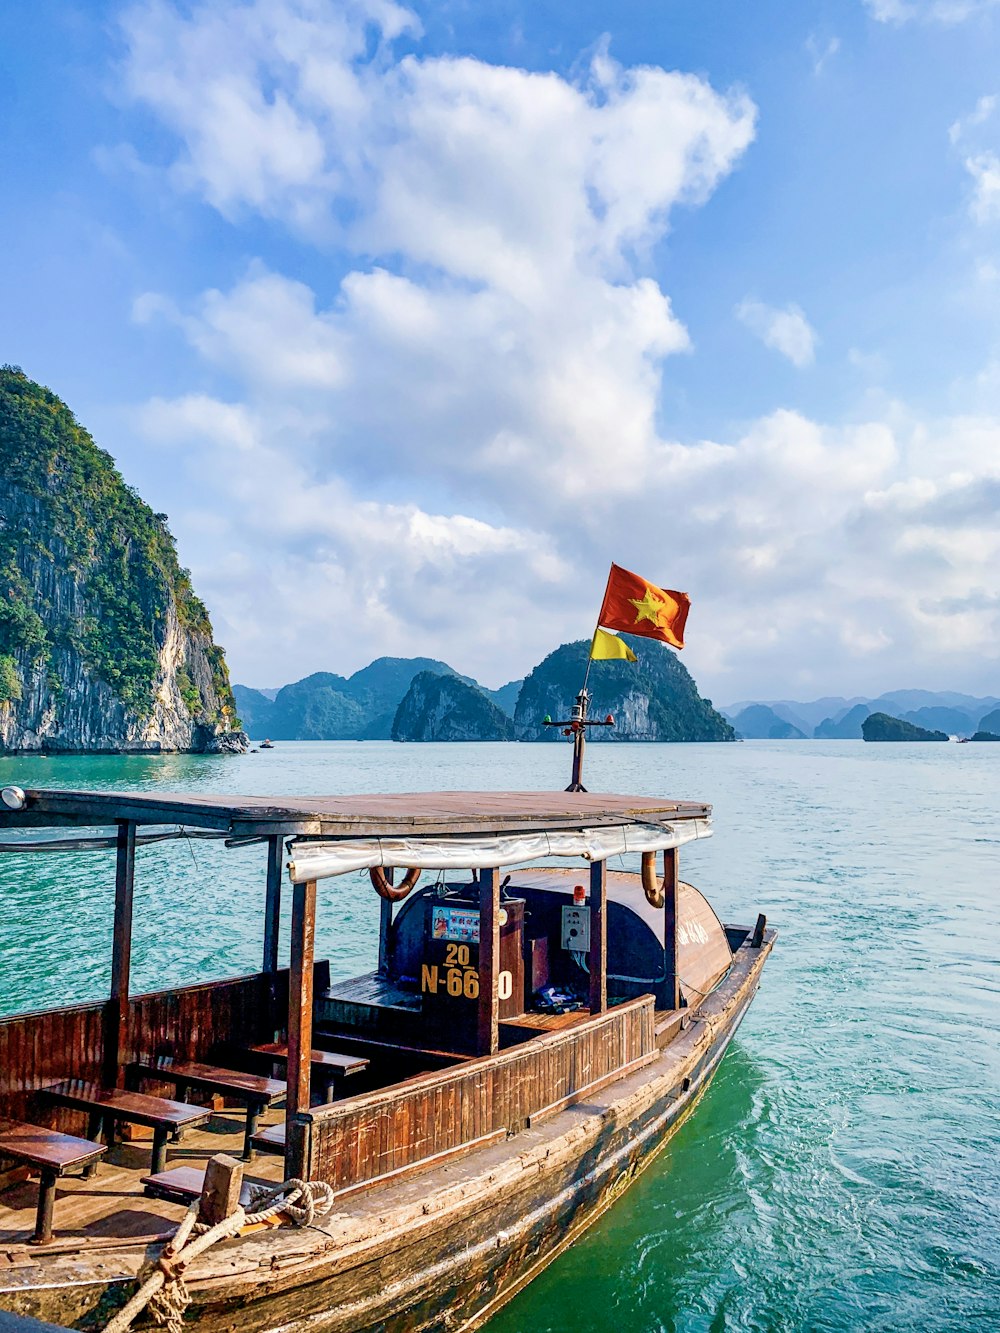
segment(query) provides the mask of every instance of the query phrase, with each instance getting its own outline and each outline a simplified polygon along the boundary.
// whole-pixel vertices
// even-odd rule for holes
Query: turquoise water
[[[724,919],[749,922],[763,909],[781,934],[759,994],[701,1107],[651,1168],[606,1217],[490,1324],[491,1333],[651,1333],[662,1330],[990,1330],[1000,1328],[1000,924],[1000,746],[866,746],[860,742],[753,742],[732,746],[594,745],[587,755],[591,789],[676,795],[714,802],[717,837],[682,851],[684,875],[703,888]],[[285,744],[268,753],[236,757],[2,759],[0,782],[86,788],[124,787],[277,793],[453,788],[557,788],[564,785],[569,754],[562,746]],[[138,990],[240,972],[259,966],[264,860],[260,847],[231,852],[203,843],[151,848],[138,853],[133,978]],[[0,866],[0,1012],[102,997],[107,986],[114,855],[4,857]],[[322,885],[317,942],[339,974],[373,966],[378,912],[365,880]]]

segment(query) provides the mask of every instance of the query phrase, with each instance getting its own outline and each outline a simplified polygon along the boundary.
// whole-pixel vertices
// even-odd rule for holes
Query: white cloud
[[[994,121],[998,98],[994,93],[979,98],[972,112],[952,123],[949,129],[949,142],[963,156],[963,164],[972,181],[972,189],[969,200],[969,214],[978,225],[984,225],[1000,220],[1000,158],[994,148],[996,133],[990,122]]]
[[[699,78],[646,67],[624,70],[600,50],[579,82],[461,58],[394,59],[387,44],[372,60],[357,25],[366,17],[389,40],[385,9],[356,7],[346,18],[318,0],[257,0],[249,5],[196,6],[187,17],[160,2],[129,11],[125,86],[174,130],[180,142],[172,178],[233,218],[249,208],[365,257],[320,310],[310,288],[256,265],[228,292],[210,291],[183,313],[151,293],[137,304],[136,317],[173,319],[208,362],[243,379],[249,396],[326,394],[328,461],[371,478],[440,476],[491,500],[522,488],[528,472],[539,489],[580,496],[596,487],[631,490],[657,440],[654,424],[661,361],[689,344],[667,295],[644,273],[642,256],[665,234],[671,208],[703,202],[753,138],[755,109],[743,94],[720,95]],[[279,103],[290,153],[265,159]],[[394,33],[407,24],[405,12],[391,8]]]
[[[227,388],[149,402],[137,417],[141,437],[160,448],[172,522],[241,679],[274,684],[315,669],[351,670],[378,653],[433,653],[493,685],[525,671],[558,641],[588,633],[610,558],[695,595],[687,664],[720,697],[769,689],[788,676],[789,643],[795,642],[802,688],[865,688],[884,662],[905,663],[910,680],[929,664],[973,659],[995,672],[1000,605],[982,593],[995,585],[999,424],[988,416],[919,426],[898,405],[853,426],[836,429],[791,411],[774,411],[726,440],[672,440],[659,419],[665,359],[688,348],[688,334],[646,261],[678,207],[703,203],[752,140],[755,112],[742,94],[720,94],[700,79],[650,68],[622,69],[601,50],[579,82],[457,58],[394,57],[393,38],[416,21],[398,6],[259,0],[179,11],[157,2],[130,11],[124,86],[176,136],[170,179],[236,222],[253,212],[314,243],[308,278],[252,263],[238,280],[183,302],[150,292],[135,304],[137,322],[168,321]],[[812,363],[817,338],[801,310],[744,302],[739,317],[798,367]]]
[[[811,33],[806,42],[806,49],[812,61],[814,75],[819,76],[827,64],[839,51],[841,47],[840,39],[834,35],[824,42]]]
[[[816,335],[802,311],[797,305],[791,304],[783,308],[772,307],[758,301],[746,299],[736,309],[737,318],[769,347],[779,352],[799,368],[811,365],[815,358]]]
[[[965,165],[973,181],[973,193],[970,202],[970,211],[974,220],[981,225],[997,221],[1000,217],[1000,159],[995,152],[983,152],[966,158]]]
[[[899,25],[911,21],[936,22],[946,25],[953,25],[990,10],[997,4],[999,0],[865,0],[866,6],[876,20]]]

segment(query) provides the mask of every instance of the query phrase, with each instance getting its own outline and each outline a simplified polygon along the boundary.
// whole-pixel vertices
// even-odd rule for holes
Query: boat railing
[[[372,1184],[507,1136],[595,1092],[615,1078],[656,1058],[653,996],[647,995],[624,1002],[569,1029],[546,1033],[494,1055],[470,1059],[457,1066],[428,1072],[396,1085],[300,1113],[290,1131],[306,1138],[310,1178],[327,1181],[336,1191]]]
[[[287,1022],[288,971],[258,973],[130,997],[127,1036],[122,1052],[122,1079],[126,1064],[166,1053],[183,1060],[205,1060],[214,1050],[228,1046],[243,1048],[272,1038]],[[70,1077],[95,1082],[107,1081],[107,1000],[0,1018],[0,1116],[45,1123],[68,1133],[82,1133],[86,1119],[81,1111],[41,1109],[36,1103],[38,1089]],[[328,963],[316,963],[317,986],[328,984]]]

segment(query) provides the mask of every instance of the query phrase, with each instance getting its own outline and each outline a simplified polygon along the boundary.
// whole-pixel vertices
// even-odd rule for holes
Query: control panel
[[[562,905],[562,948],[566,950],[590,952],[590,910],[588,905]]]

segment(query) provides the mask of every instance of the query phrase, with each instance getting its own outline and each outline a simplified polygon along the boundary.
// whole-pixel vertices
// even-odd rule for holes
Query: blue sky
[[[275,685],[318,669],[351,671],[379,653],[437,655],[492,685],[521,674],[560,640],[589,634],[610,559],[693,596],[685,662],[715,699],[869,693],[902,686],[997,691],[1000,529],[1000,252],[1000,5],[960,0],[841,0],[837,3],[401,4],[390,0],[89,4],[39,2],[0,14],[0,355],[60,392],[156,510],[165,509],[239,681]]]

